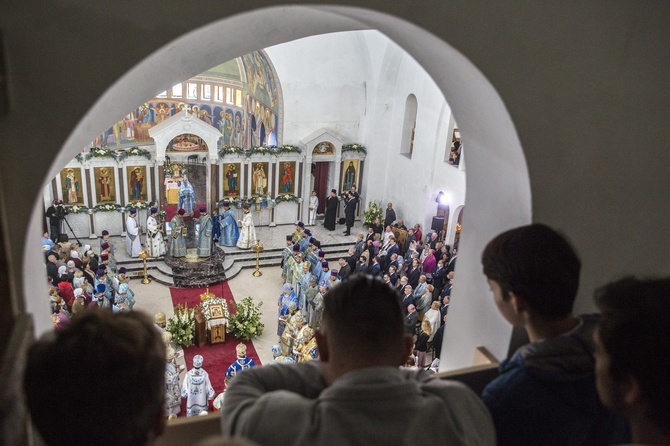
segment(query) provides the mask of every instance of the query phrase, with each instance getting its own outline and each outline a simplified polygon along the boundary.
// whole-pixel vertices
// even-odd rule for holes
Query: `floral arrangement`
[[[99,204],[95,206],[94,205],[93,212],[110,212],[115,211],[119,212],[123,210],[124,209],[120,204],[116,203],[106,203],[102,204]]]
[[[112,158],[118,162],[119,160],[119,155],[115,151],[108,149],[96,147],[89,150],[91,151],[82,155],[82,153],[77,154],[75,158],[78,162],[83,163],[84,161],[88,161],[92,158]]]
[[[127,150],[121,151],[121,152],[118,159],[123,160],[131,156],[140,156],[144,157],[148,160],[151,160],[151,154],[148,150],[137,148],[139,147],[133,147]]]
[[[138,210],[143,210],[149,208],[149,202],[141,201],[131,201],[124,209],[123,207],[123,212],[129,212],[130,208],[134,208]]]
[[[205,317],[208,321],[212,319],[211,308],[212,305],[220,305],[223,309],[223,316],[217,316],[219,315],[213,316],[216,318],[222,317],[229,320],[230,316],[227,302],[224,298],[216,297],[214,298],[205,300],[202,304],[203,313]]]
[[[171,163],[167,162],[163,167],[164,173],[167,176],[172,177],[174,173],[178,170],[181,176],[188,175],[188,170],[185,164],[181,163]]]
[[[248,158],[254,155],[265,155],[270,154],[274,155],[282,153],[300,153],[301,149],[292,145],[283,145],[281,146],[259,146],[251,148],[245,148],[234,146],[223,147],[219,150],[218,155],[220,159],[227,155],[235,154],[242,155]]]
[[[369,225],[373,224],[376,218],[382,219],[383,214],[383,210],[380,203],[376,202],[370,202],[367,209],[364,212],[364,224]]]
[[[265,325],[261,321],[261,314],[260,309],[262,302],[256,305],[251,297],[245,297],[241,303],[232,303],[232,308],[236,311],[230,315],[228,329],[236,338],[246,340],[261,336]]]
[[[367,154],[367,150],[365,146],[358,144],[346,144],[342,146],[342,152],[353,152]]]
[[[73,205],[71,206],[66,206],[65,209],[67,214],[71,214],[88,213],[89,209],[89,208],[83,205]]]
[[[185,305],[177,305],[174,309],[175,316],[167,320],[167,326],[166,330],[172,335],[172,340],[178,345],[183,345],[184,347],[188,347],[192,345],[195,332],[195,315],[198,309],[197,307],[188,309]]]
[[[275,199],[276,203],[289,202],[296,202],[296,204],[299,200],[298,197],[292,194],[282,194],[278,195]]]

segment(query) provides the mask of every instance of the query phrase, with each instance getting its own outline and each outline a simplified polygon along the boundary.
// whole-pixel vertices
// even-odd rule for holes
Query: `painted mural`
[[[191,152],[205,152],[208,150],[206,142],[201,138],[192,134],[180,134],[172,139],[168,144],[166,148],[166,153]],[[197,155],[193,159],[197,161]]]
[[[241,163],[224,163],[223,165],[224,175],[225,179],[223,183],[224,187],[224,195],[227,197],[234,197],[240,195],[240,183]]]
[[[221,131],[223,135],[218,142],[219,149],[223,147],[237,147],[248,148],[264,145],[281,145],[279,128],[281,109],[281,89],[276,71],[264,51],[255,51],[241,57],[213,67],[201,75],[184,81],[131,111],[92,141],[89,147],[100,147],[112,149],[152,144],[153,140],[149,136],[149,129],[188,107],[199,119]]]
[[[296,180],[295,176],[296,172],[296,161],[290,162],[281,162],[280,165],[279,190],[279,193],[284,194],[286,193],[291,194],[295,194],[296,186]]]
[[[83,186],[81,174],[81,169],[77,168],[68,168],[61,171],[60,175],[61,179],[61,185],[64,203],[68,205],[80,204],[84,204],[83,195]]]
[[[358,176],[359,160],[348,160],[344,162],[344,167],[342,175],[342,181],[341,183],[343,191],[347,191],[354,187],[358,187]]]
[[[147,193],[147,179],[146,166],[126,166],[126,172],[128,180],[128,193],[130,201],[144,201],[148,200]]]
[[[269,163],[265,162],[253,162],[252,165],[252,188],[251,195],[264,195],[268,193],[268,179]]]
[[[96,200],[98,204],[108,202],[116,202],[116,192],[114,172],[114,167],[95,167],[94,172],[96,196]]]

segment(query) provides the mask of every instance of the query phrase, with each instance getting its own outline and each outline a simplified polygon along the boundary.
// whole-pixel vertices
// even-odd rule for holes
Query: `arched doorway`
[[[531,215],[530,186],[524,157],[512,123],[503,103],[491,84],[463,55],[425,30],[398,18],[375,11],[341,6],[283,6],[256,10],[242,14],[244,20],[226,18],[202,27],[166,45],[137,65],[107,90],[81,120],[51,164],[52,168],[42,178],[52,178],[59,168],[76,154],[77,147],[83,147],[92,139],[91,128],[96,132],[109,125],[109,115],[122,116],[137,105],[137,97],[152,97],[158,85],[164,89],[210,66],[212,58],[227,60],[255,49],[314,34],[357,29],[378,29],[408,52],[432,76],[459,117],[459,129],[466,135],[476,135],[468,145],[469,161],[467,183],[468,212],[459,272],[459,289],[465,289],[473,296],[487,296],[487,291],[477,264],[478,253],[491,236],[509,227],[529,222]],[[509,332],[509,328],[494,319],[493,324],[481,329],[469,329],[467,342],[451,342],[456,337],[448,337],[446,344],[451,349],[447,368],[470,364],[473,345],[486,344],[493,353],[506,352],[507,340],[500,333]],[[458,307],[459,321],[449,329],[456,333],[460,326],[469,327],[481,316],[481,309],[490,302],[473,299],[469,308]],[[35,314],[39,332],[49,327],[47,308],[38,299],[26,301],[28,309]],[[29,289],[31,278],[42,272],[33,255],[25,255],[23,267],[24,288]],[[42,203],[36,203],[27,234],[38,233],[41,225]],[[277,32],[260,34],[248,24],[255,22],[272,23]],[[184,55],[171,70],[163,70],[161,62],[174,54]],[[39,252],[36,241],[27,236],[25,241],[28,251]],[[222,42],[219,36],[225,33],[235,33],[237,39]],[[496,162],[487,160],[488,151],[496,151]],[[203,45],[203,42],[219,42],[219,46]],[[478,113],[486,108],[487,114]]]

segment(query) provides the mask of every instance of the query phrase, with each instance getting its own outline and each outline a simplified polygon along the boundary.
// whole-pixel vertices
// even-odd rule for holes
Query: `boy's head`
[[[670,383],[666,366],[662,366],[663,359],[670,354],[670,278],[647,280],[627,277],[596,290],[595,301],[602,313],[594,337],[596,365],[596,386],[603,404],[629,418],[632,423],[650,424],[663,431],[666,436],[670,436]]]
[[[532,224],[503,232],[488,243],[482,254],[483,271],[489,280],[495,295],[498,291],[503,302],[509,301],[511,292],[524,302],[528,311],[533,317],[549,321],[561,319],[571,314],[578,287],[581,263],[574,250],[565,238],[544,224]]]

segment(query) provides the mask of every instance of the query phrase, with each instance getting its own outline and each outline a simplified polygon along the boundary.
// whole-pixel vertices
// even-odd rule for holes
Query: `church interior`
[[[146,221],[148,208],[156,202],[164,223],[179,209],[175,182],[192,179],[197,205],[219,210],[229,200],[238,216],[244,203],[251,206],[255,225],[280,248],[282,229],[308,219],[307,201],[313,189],[322,198],[334,187],[340,194],[355,185],[361,197],[355,229],[361,229],[368,204],[390,202],[407,225],[417,223],[428,231],[436,215],[444,217],[443,236],[448,243],[459,242],[459,276],[451,307],[453,315],[442,350],[450,353],[440,368],[449,371],[471,366],[476,348],[482,345],[499,360],[507,356],[513,332],[495,309],[478,259],[488,239],[505,229],[532,222],[547,223],[564,233],[575,246],[584,264],[575,312],[593,312],[592,293],[596,286],[625,274],[658,275],[670,270],[667,193],[670,189],[668,140],[670,32],[663,22],[670,12],[667,2],[648,2],[644,8],[623,0],[604,5],[551,1],[540,5],[483,1],[428,2],[423,8],[378,1],[284,6],[271,1],[213,7],[197,1],[186,6],[171,0],[161,7],[168,13],[155,19],[150,6],[127,3],[127,10],[57,1],[49,25],[33,13],[37,3],[32,0],[3,9],[0,63],[0,130],[2,134],[0,203],[2,327],[2,410],[13,407],[9,382],[27,342],[51,328],[49,309],[41,291],[35,292],[35,278],[45,275],[38,238],[45,230],[44,210],[57,197],[70,209],[68,231],[94,246],[103,228],[123,240],[127,208],[139,207],[140,221]],[[86,33],[80,25],[94,18],[101,32]],[[254,286],[248,269],[234,280]],[[453,151],[455,141],[462,142],[461,152]]]

